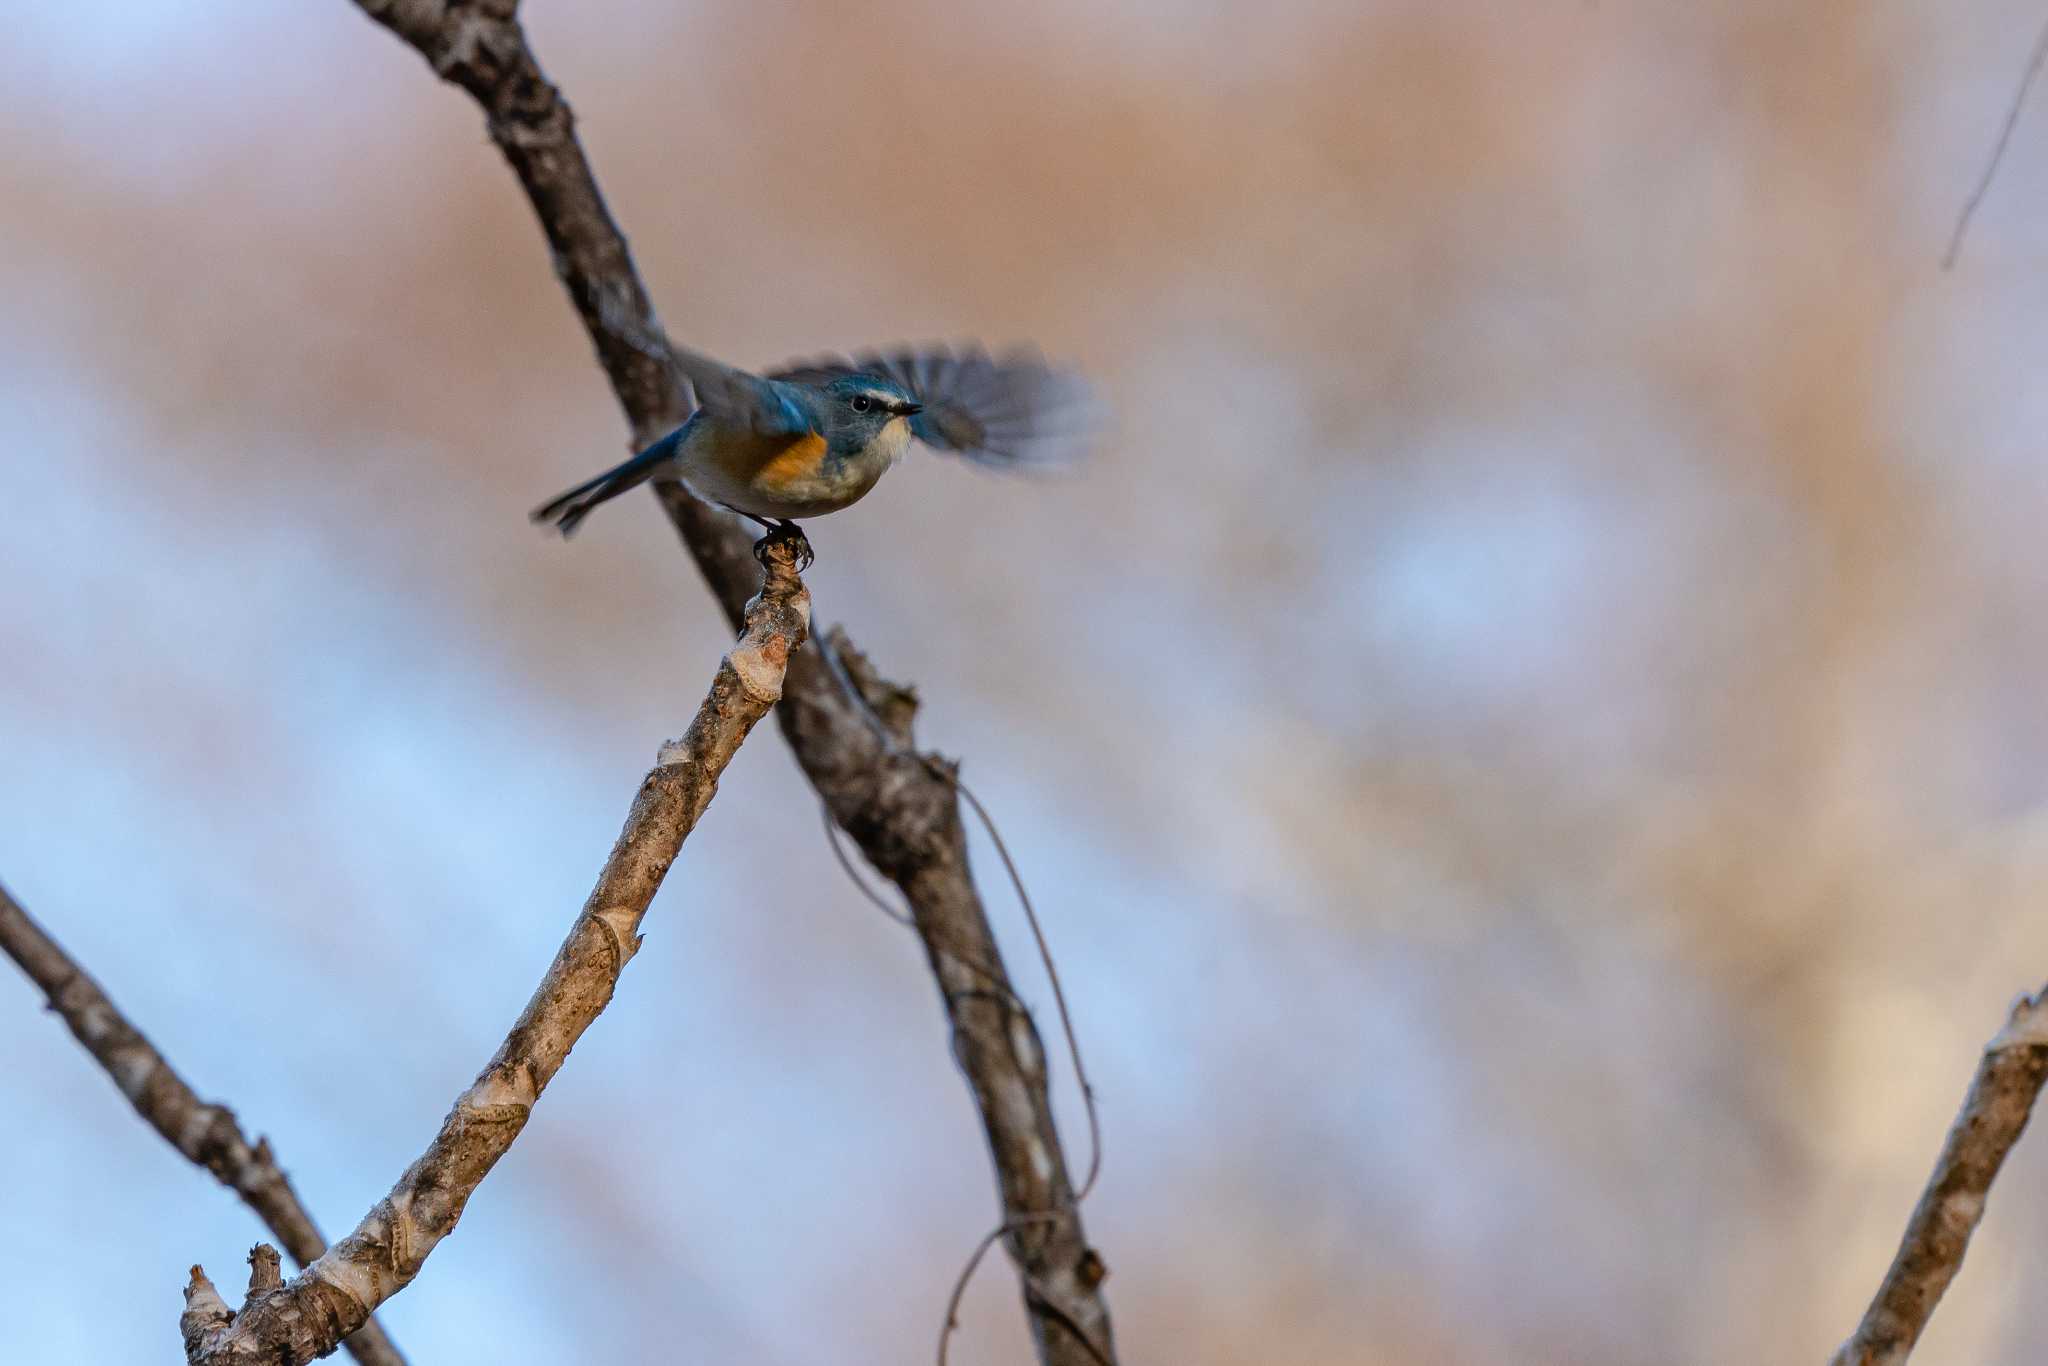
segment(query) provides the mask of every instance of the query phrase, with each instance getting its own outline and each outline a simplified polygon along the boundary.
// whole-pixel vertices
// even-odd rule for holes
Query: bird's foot
[[[755,558],[766,568],[770,547],[788,546],[793,556],[796,572],[800,574],[807,570],[814,561],[815,555],[803,530],[793,522],[784,522],[770,528],[767,534],[755,542],[754,549]]]

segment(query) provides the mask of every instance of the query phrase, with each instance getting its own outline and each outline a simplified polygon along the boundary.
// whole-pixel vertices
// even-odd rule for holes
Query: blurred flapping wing
[[[1008,470],[1045,469],[1074,463],[1087,454],[1101,425],[1099,406],[1086,382],[1074,372],[1052,368],[1034,351],[1019,349],[994,358],[980,347],[927,346],[893,352],[821,357],[772,372],[768,379],[815,386],[849,374],[873,375],[903,386],[924,408],[910,420],[914,436],[935,449],[955,453],[986,467]]]

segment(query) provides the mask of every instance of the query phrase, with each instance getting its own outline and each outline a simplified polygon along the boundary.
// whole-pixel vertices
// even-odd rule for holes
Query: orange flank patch
[[[755,487],[770,493],[784,491],[817,475],[821,467],[826,450],[826,441],[821,435],[810,433],[796,439],[761,465],[749,482]]]

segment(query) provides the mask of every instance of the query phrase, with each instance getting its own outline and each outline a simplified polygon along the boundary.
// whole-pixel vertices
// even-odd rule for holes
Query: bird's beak
[[[909,403],[898,409],[899,416],[909,417],[920,413],[923,409],[923,405],[915,403]]]

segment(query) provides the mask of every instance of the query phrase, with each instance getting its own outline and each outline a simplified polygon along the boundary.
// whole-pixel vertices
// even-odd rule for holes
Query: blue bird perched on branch
[[[569,536],[594,507],[653,477],[676,477],[699,498],[747,517],[768,530],[755,552],[778,540],[794,540],[802,568],[811,562],[810,546],[796,520],[839,511],[863,497],[914,440],[993,469],[1020,469],[1068,463],[1083,454],[1097,427],[1097,410],[1085,382],[1023,350],[995,358],[981,349],[931,347],[894,353],[822,358],[759,376],[677,347],[676,362],[698,405],[688,420],[625,463],[565,492],[531,514]]]

